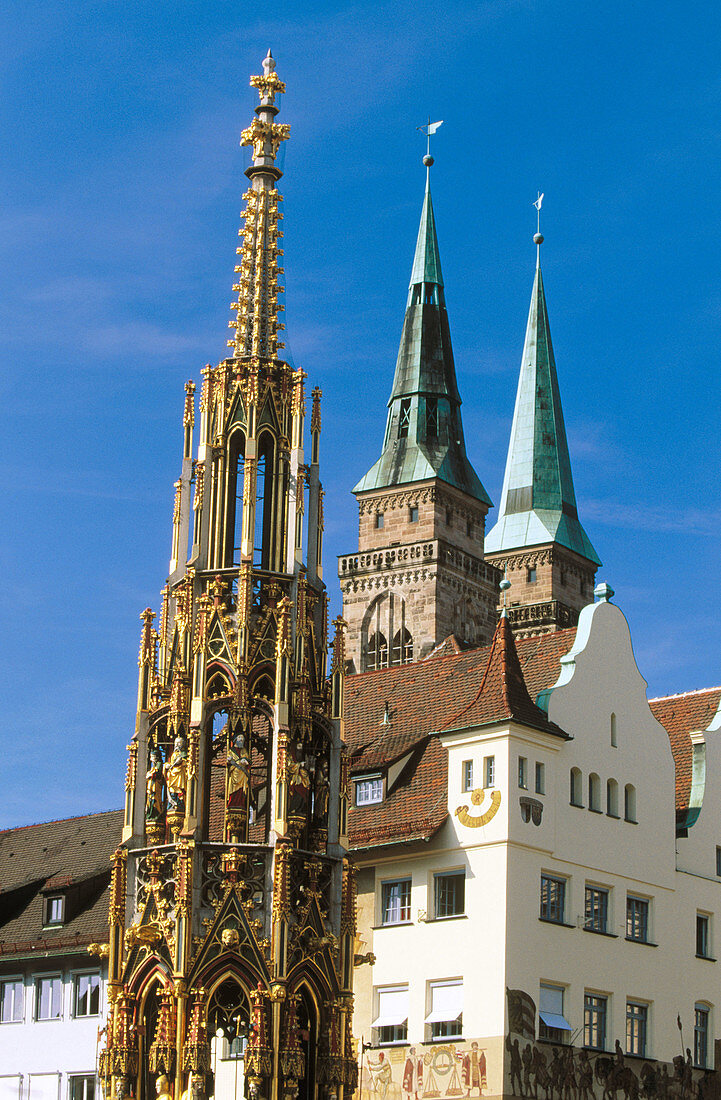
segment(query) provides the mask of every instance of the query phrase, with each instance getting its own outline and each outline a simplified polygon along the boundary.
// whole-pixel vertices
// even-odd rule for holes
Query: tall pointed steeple
[[[430,168],[433,160],[426,156],[426,185],[403,325],[388,413],[383,449],[380,458],[353,490],[358,492],[419,481],[437,477],[491,507],[491,501],[467,458],[460,414],[461,399],[458,391],[430,186]]]
[[[359,552],[339,558],[339,569],[350,661],[357,672],[420,658],[452,633],[468,645],[489,642],[495,626],[498,574],[483,559],[485,519],[491,501],[466,456],[458,391],[429,178],[433,158],[428,151],[423,160],[426,167],[426,185],[398,356],[388,409],[385,437],[380,458],[354,489],[359,505]],[[426,134],[434,133],[440,123],[429,124]]]
[[[579,593],[583,596],[580,606],[592,600],[593,577],[600,561],[578,517],[577,507],[540,262],[541,233],[533,236],[537,247],[537,260],[498,521],[488,534],[485,543],[487,556],[502,568],[512,568],[513,557],[509,553],[544,546],[570,552],[583,574],[575,585],[576,598],[570,603],[577,604]],[[558,597],[558,585],[549,583],[549,592],[545,592],[546,585],[529,590],[528,597],[535,602]],[[526,565],[526,584],[536,585],[541,577],[537,565]],[[511,578],[513,585],[510,596],[519,602],[520,578]],[[565,579],[569,578],[570,557],[561,572]]]

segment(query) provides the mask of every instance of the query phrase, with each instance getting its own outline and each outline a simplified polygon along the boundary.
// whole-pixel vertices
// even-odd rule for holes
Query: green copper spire
[[[537,245],[537,261],[503,488],[499,519],[485,539],[486,553],[555,542],[600,565],[599,560],[578,518],[571,468],[540,264],[540,245],[544,239],[538,232],[534,238]]]
[[[461,399],[458,392],[448,318],[445,305],[442,274],[428,174],[433,160],[428,153],[424,159],[427,169],[426,186],[404,321],[392,390],[388,405],[387,425],[382,453],[378,461],[352,491],[359,492],[439,478],[491,507],[491,502],[466,455],[460,412]]]

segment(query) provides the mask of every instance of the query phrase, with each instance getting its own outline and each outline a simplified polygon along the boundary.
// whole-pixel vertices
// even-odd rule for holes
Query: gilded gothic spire
[[[386,431],[381,457],[352,491],[358,492],[438,478],[467,493],[490,507],[491,501],[470,463],[466,453],[460,412],[461,400],[458,390],[430,185],[430,170],[434,158],[425,154],[426,184],[404,320],[391,395],[389,400]]]

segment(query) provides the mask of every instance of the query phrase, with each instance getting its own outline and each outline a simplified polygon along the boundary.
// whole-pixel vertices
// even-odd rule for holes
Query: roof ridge
[[[113,809],[92,812],[87,814],[75,815],[70,815],[69,817],[31,823],[23,825],[11,826],[4,829],[0,830],[0,835],[12,832],[17,832],[24,829],[29,829],[38,828],[47,825],[61,824],[67,822],[84,820],[123,812],[123,807],[117,807]]]
[[[663,696],[648,698],[648,703],[659,702],[674,699],[678,699],[694,695],[697,695],[708,692],[721,691],[721,685],[712,687],[693,689],[685,692],[675,693]]]

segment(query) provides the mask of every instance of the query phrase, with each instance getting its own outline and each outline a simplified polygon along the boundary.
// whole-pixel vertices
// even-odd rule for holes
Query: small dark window
[[[527,583],[535,583],[537,579],[537,571],[535,566],[527,568]]]
[[[427,439],[435,439],[438,435],[438,402],[437,398],[426,398],[426,435]]]
[[[389,925],[410,922],[411,879],[405,879],[396,881],[383,883],[382,888],[381,907],[382,905],[381,921],[382,925]]]
[[[412,523],[417,523],[419,520],[419,508],[416,504],[409,507],[409,521]]]
[[[721,846],[716,846],[716,875],[721,877]]]
[[[649,918],[649,900],[628,895],[627,900],[626,939],[644,943],[648,942]]]
[[[445,521],[447,526],[450,527],[452,524],[452,513],[451,509],[447,508],[446,513]]]
[[[584,1045],[589,1048],[599,1050],[605,1050],[606,1042],[607,997],[598,995],[586,993],[584,997]]]
[[[468,518],[466,528],[467,526],[467,536],[470,538],[473,534],[473,523],[471,519]]]
[[[584,927],[589,930],[603,933],[607,933],[608,909],[608,890],[601,888],[587,885],[585,889],[585,906]]]
[[[626,1030],[626,1053],[640,1057],[646,1057],[648,1010],[647,1004],[636,1003],[627,1001]]]
[[[535,792],[538,794],[545,794],[545,765],[541,762],[536,762],[535,767]]]
[[[379,512],[375,514],[375,525],[376,529],[384,529],[384,513]]]
[[[411,403],[410,399],[402,399],[400,403],[400,409],[398,433],[398,438],[406,438],[409,432]]]
[[[698,1002],[695,1006],[694,1047],[694,1065],[699,1068],[706,1068],[708,1057],[709,1017],[709,1008],[705,1005]]]
[[[710,920],[709,915],[698,913],[696,917],[696,955],[703,958],[710,958]]]
[[[61,894],[56,896],[48,896],[45,900],[44,926],[57,925],[62,925],[64,918],[64,898]]]

